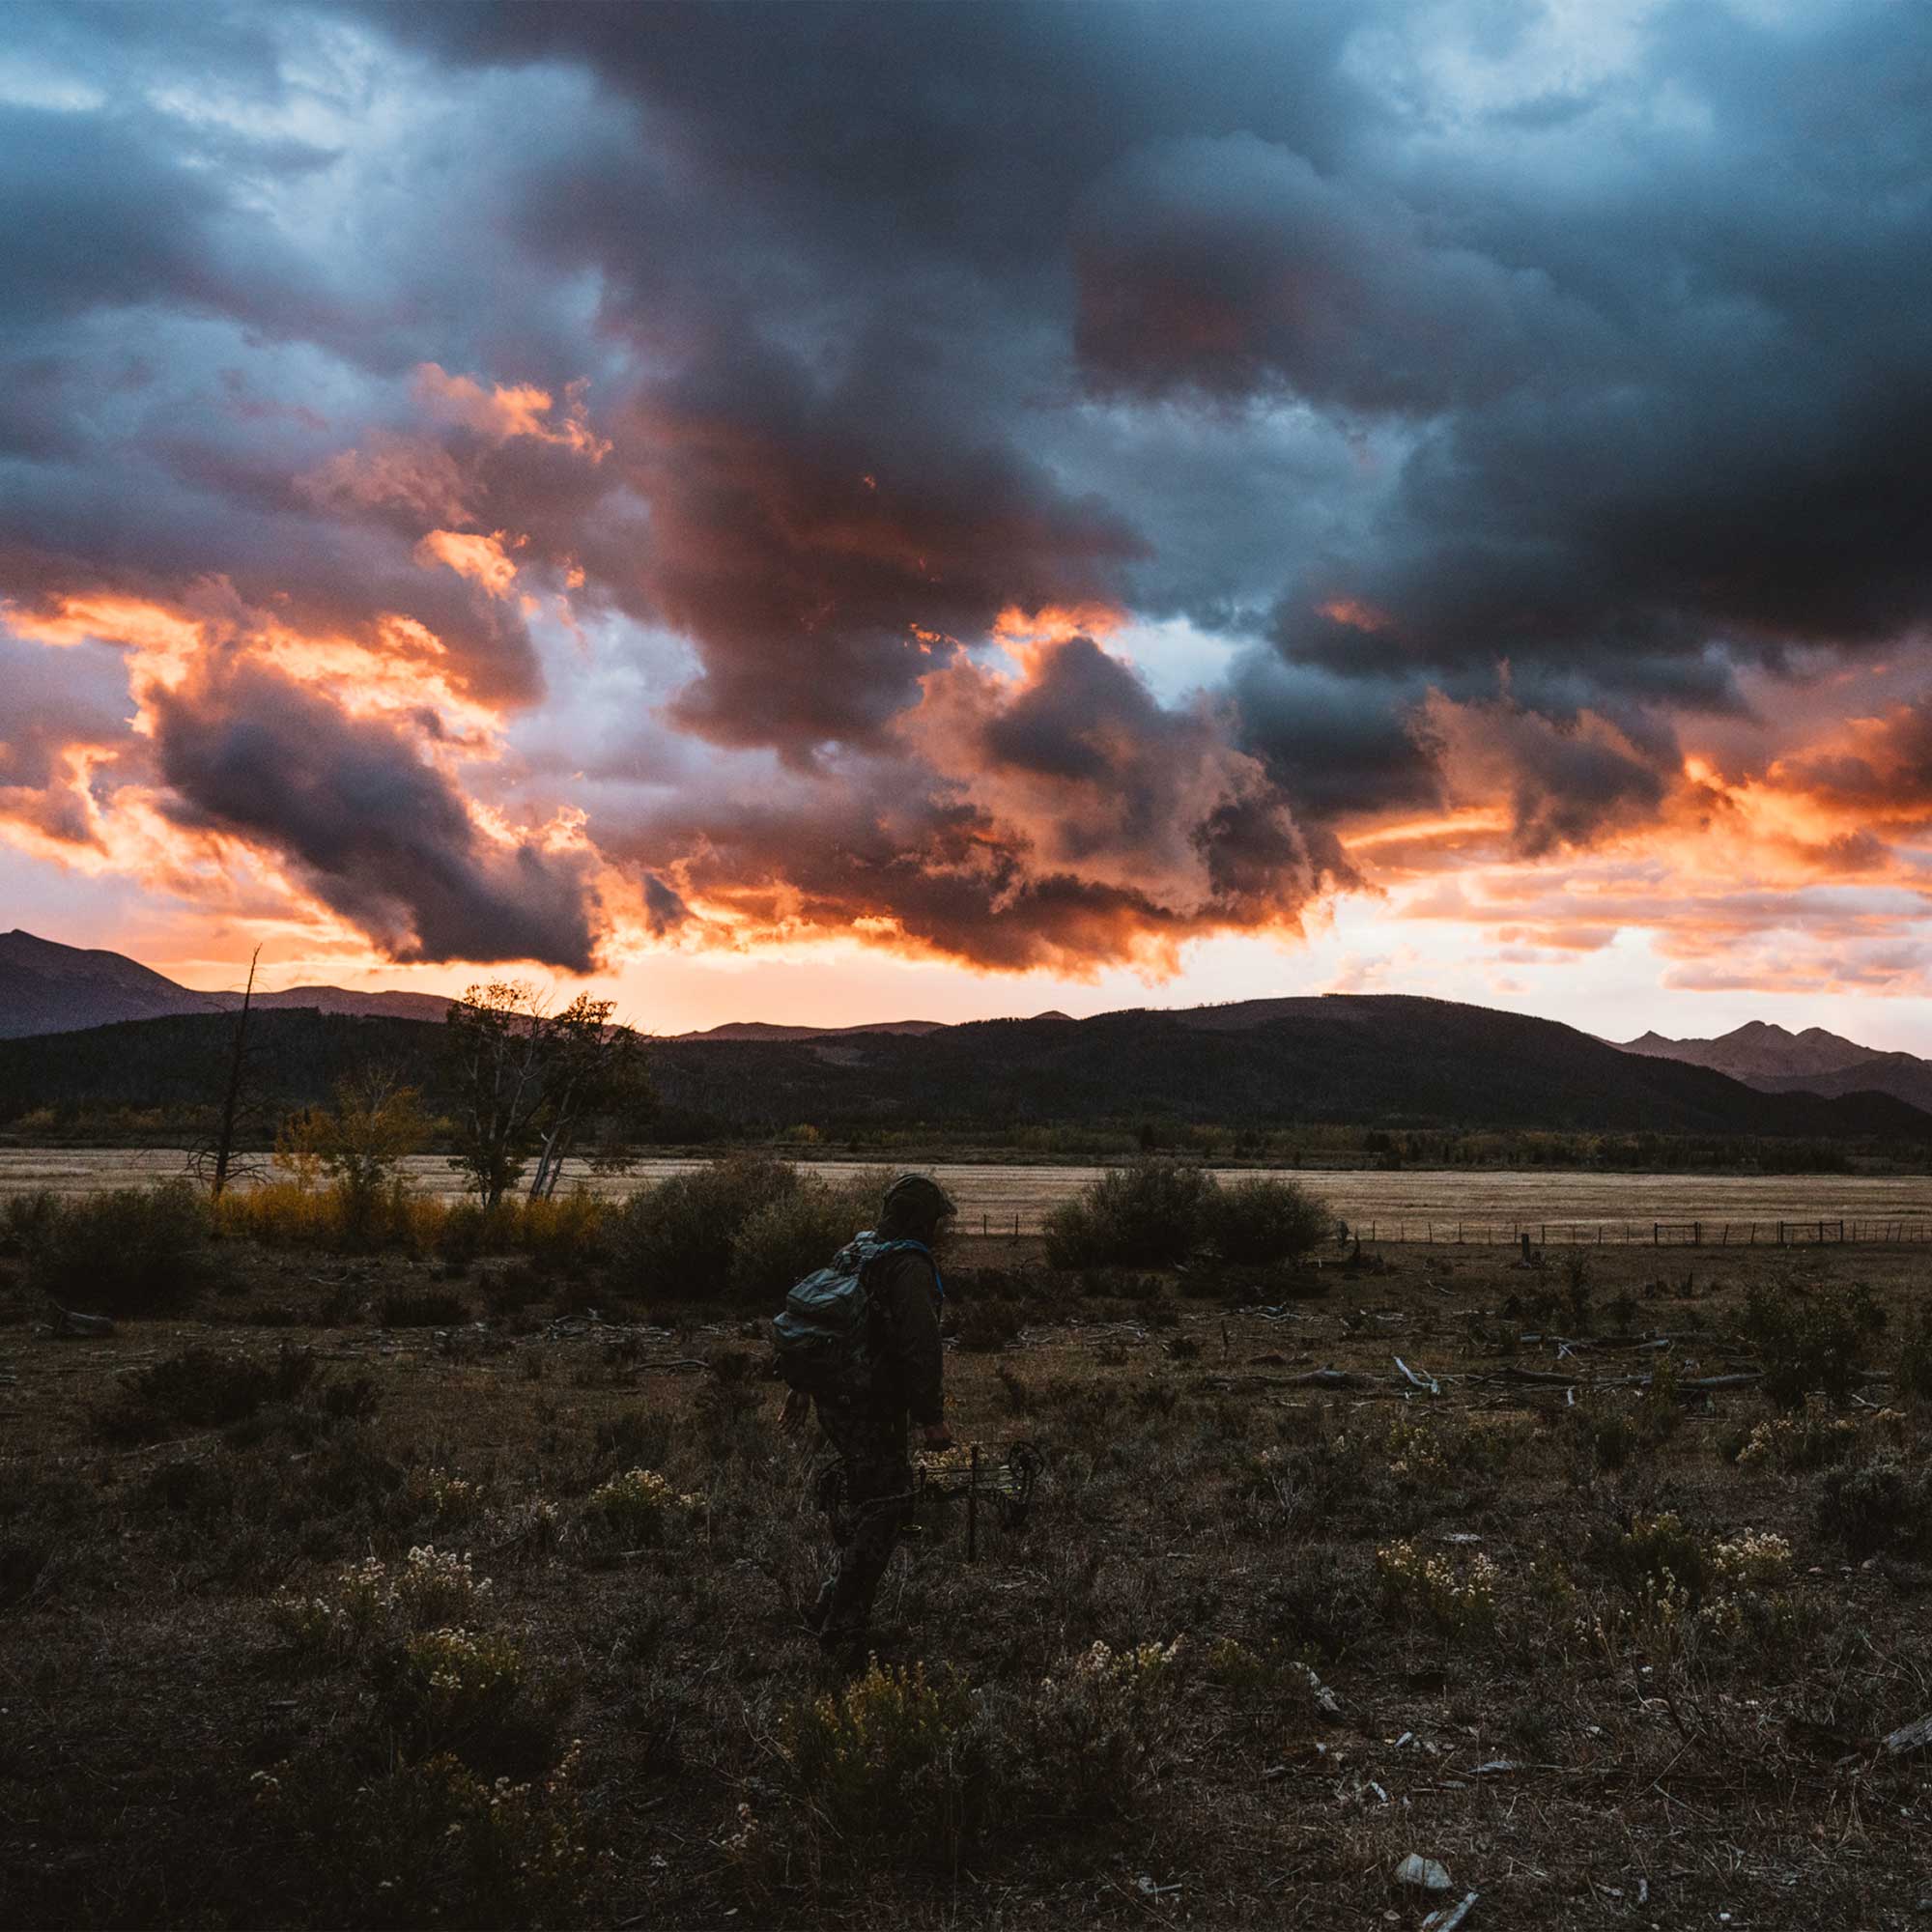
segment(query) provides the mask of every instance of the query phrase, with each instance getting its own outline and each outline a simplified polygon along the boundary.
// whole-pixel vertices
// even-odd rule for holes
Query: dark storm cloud
[[[852,821],[708,807],[718,831],[633,841],[648,924],[668,931],[732,870],[997,965],[1073,957],[1080,945],[1292,914],[1319,878],[1341,878],[1337,820],[1501,797],[1526,853],[1587,840],[1662,809],[1685,714],[1744,710],[1745,666],[1778,673],[1802,650],[1903,650],[1932,618],[1932,27],[1920,8],[1846,3],[1767,28],[1699,0],[1658,10],[1627,66],[1591,81],[1587,32],[1554,86],[1483,97],[1546,25],[1538,7],[1302,6],[491,6],[16,10],[71,86],[59,105],[0,105],[0,217],[17,253],[0,286],[0,587],[31,613],[104,590],[200,612],[213,641],[279,625],[382,646],[399,616],[434,635],[449,683],[507,716],[548,700],[531,628],[567,584],[573,613],[674,632],[696,664],[663,712],[677,728],[806,780],[858,754],[893,762],[903,810],[862,787]],[[1201,704],[1160,705],[1095,644],[1045,653],[998,703],[955,704],[953,762],[905,734],[941,679],[971,676],[1002,611],[1098,606],[1225,633],[1235,669]],[[512,892],[442,781],[397,739],[454,866],[422,931],[395,857],[369,846],[382,929],[433,949],[470,943],[472,903],[545,905],[559,923],[540,957],[582,956],[583,905],[541,867]],[[1109,872],[1177,810],[1176,843],[1208,881],[1188,895]],[[514,595],[437,563],[431,530],[513,544]],[[182,714],[197,747],[229,745],[228,709]],[[339,717],[319,742],[350,761],[375,755]],[[263,820],[258,835],[307,854],[321,837]],[[657,869],[710,841],[702,880]],[[204,790],[222,755],[175,765]]]
[[[679,718],[721,743],[774,745],[799,756],[825,740],[861,741],[914,698],[920,673],[949,657],[957,639],[984,638],[1003,607],[1079,602],[1107,593],[1112,568],[1140,546],[1099,503],[1071,500],[1013,448],[909,407],[869,372],[913,348],[883,327],[831,394],[816,393],[797,365],[746,349],[731,368],[653,395],[647,421],[633,425],[634,473],[653,511],[638,568],[652,612],[697,640],[705,670],[676,703]]]
[[[552,225],[659,307],[730,300],[741,327],[771,318],[756,284],[798,316],[872,317],[912,287],[972,304],[969,323],[896,332],[867,366],[865,424],[891,420],[893,393],[916,396],[927,423],[958,415],[1047,455],[1058,434],[1015,390],[1052,380],[1035,335],[1062,328],[1087,382],[1118,393],[1225,405],[1266,396],[1410,425],[1400,478],[1318,549],[1281,554],[1273,639],[1286,659],[1363,675],[1363,721],[1283,775],[1305,798],[1352,792],[1361,740],[1399,741],[1384,681],[1410,675],[1469,690],[1471,673],[1510,661],[1519,698],[1573,722],[1580,705],[1735,706],[1734,662],[1776,663],[1794,641],[1886,639],[1932,607],[1932,494],[1918,485],[1932,414],[1932,248],[1927,248],[1928,28],[1912,10],[1852,7],[1774,31],[1695,5],[1661,14],[1636,81],[1528,102],[1423,149],[1341,54],[1364,13],[1190,14],[1200,44],[1183,48],[1174,14],[1043,9],[792,10],[735,14],[669,9],[644,33],[597,9],[438,10],[388,23],[469,62],[578,59],[643,109],[680,166],[739,215],[744,256],[687,277],[649,210],[632,260],[614,208],[587,221],[564,176],[547,186]],[[823,649],[830,707],[797,689],[796,608],[770,596],[694,707],[712,731],[740,710],[768,737],[747,666],[761,654],[811,730],[866,727],[902,699],[907,672],[890,618],[918,599],[885,585],[875,649],[832,634]],[[1150,609],[1213,610],[1160,569],[1167,527],[1157,489],[1122,475],[1111,500],[1151,559],[1114,576]],[[776,444],[809,457],[813,437],[779,384],[762,403],[738,388]],[[1688,93],[1708,132],[1643,122],[1663,89]],[[1377,604],[1392,621],[1371,634],[1319,614],[1338,595]],[[1009,364],[990,393],[960,382],[993,342]],[[831,557],[800,589],[836,606],[844,572]],[[1411,754],[1390,761],[1394,796],[1415,792]],[[1867,76],[1883,74],[1884,113],[1862,115]],[[860,432],[850,445],[863,464],[891,442]],[[840,686],[874,679],[874,706]]]
[[[581,861],[531,846],[500,847],[479,834],[454,786],[396,730],[380,723],[354,720],[294,682],[260,668],[214,668],[181,691],[157,693],[153,699],[159,774],[174,792],[179,822],[264,843],[286,859],[302,884],[396,959],[424,961],[538,959],[581,973],[592,965],[591,900]]]
[[[1562,847],[1586,845],[1601,835],[1653,818],[1667,797],[1680,761],[1674,754],[1660,756],[1593,712],[1560,723],[1509,699],[1460,705],[1436,693],[1427,700],[1412,724],[1417,742],[1430,753],[1450,800],[1464,805],[1502,803],[1509,812],[1511,843],[1523,858],[1541,858]]]
[[[1594,331],[1589,312],[1562,302],[1544,275],[1427,236],[1416,214],[1385,190],[1325,179],[1299,152],[1242,133],[1217,138],[1194,137],[1142,149],[1103,179],[1083,213],[1074,244],[1079,285],[1078,354],[1097,383],[1158,393],[1190,387],[1228,397],[1279,389],[1317,404],[1370,411],[1428,412],[1488,403],[1518,384],[1531,368],[1552,377]]]

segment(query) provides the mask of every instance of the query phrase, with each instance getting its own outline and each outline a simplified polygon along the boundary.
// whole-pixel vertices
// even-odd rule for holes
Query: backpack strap
[[[943,1303],[944,1295],[943,1279],[935,1258],[927,1244],[909,1236],[872,1244],[862,1263],[862,1269],[870,1265],[872,1262],[895,1252],[911,1251],[923,1256],[932,1268],[934,1303]]]

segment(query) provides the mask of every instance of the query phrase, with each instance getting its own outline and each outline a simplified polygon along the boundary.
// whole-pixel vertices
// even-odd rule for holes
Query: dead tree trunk
[[[243,1073],[246,1033],[252,997],[252,989],[260,950],[259,945],[252,955],[242,1007],[239,1013],[230,1070],[218,1134],[210,1198],[218,1200],[226,1185],[233,1149],[236,1117]]]

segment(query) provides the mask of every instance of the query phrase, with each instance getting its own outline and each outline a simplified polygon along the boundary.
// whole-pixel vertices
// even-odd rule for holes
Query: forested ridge
[[[656,1041],[649,1050],[664,1139],[784,1132],[808,1125],[833,1137],[922,1129],[987,1135],[1064,1123],[1156,1122],[1266,1129],[1321,1122],[1390,1129],[1511,1129],[1635,1134],[1799,1137],[1932,1144],[1932,1117],[1886,1094],[1765,1094],[1703,1067],[1624,1053],[1557,1023],[1420,998],[1363,995],[1258,1008],[1252,1025],[1238,1009],[1132,1010],[1077,1021],[1056,1018],[973,1023],[917,1036],[867,1034],[812,1041]],[[232,1014],[169,1016],[0,1043],[0,1124],[24,1137],[109,1110],[185,1119],[214,1103],[236,1028]],[[258,1118],[323,1100],[347,1073],[382,1065],[418,1087],[432,1114],[449,1100],[441,1026],[289,1009],[251,1016],[246,1092]]]

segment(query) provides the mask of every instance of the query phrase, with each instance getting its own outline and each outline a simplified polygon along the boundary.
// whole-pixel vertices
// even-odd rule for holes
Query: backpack
[[[836,1256],[831,1265],[805,1277],[789,1291],[784,1309],[770,1324],[778,1375],[794,1390],[817,1397],[857,1398],[869,1394],[874,1361],[874,1304],[865,1285],[865,1274],[874,1262],[906,1249],[931,1257],[926,1244],[911,1239],[878,1241],[869,1233],[859,1236]]]

